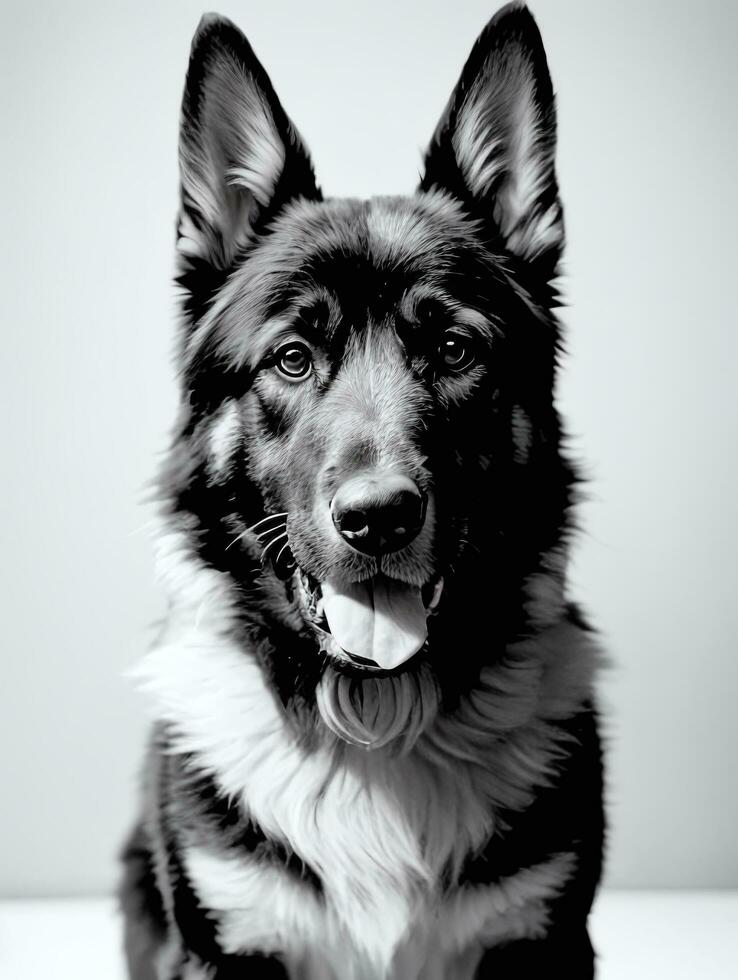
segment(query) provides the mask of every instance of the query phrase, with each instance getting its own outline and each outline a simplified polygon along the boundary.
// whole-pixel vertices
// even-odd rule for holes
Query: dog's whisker
[[[284,534],[281,534],[276,538],[269,542],[262,552],[262,561],[264,561],[269,555],[270,550],[277,544],[277,542],[283,539],[287,539],[287,534],[285,531]]]
[[[284,543],[273,562],[273,567],[278,577],[282,579],[287,579],[296,566],[296,562],[288,541]]]
[[[281,533],[282,531],[286,531],[286,523],[281,523],[281,524],[273,526],[275,527],[265,529],[260,532],[256,533],[256,537],[261,540],[263,538],[267,538],[272,535],[276,533]]]
[[[274,565],[276,566],[279,564],[283,554],[284,554],[285,550],[289,551],[291,553],[289,542],[288,541],[283,544],[274,560]]]
[[[268,539],[275,535],[281,536],[286,530],[286,522],[287,512],[282,512],[269,515],[246,528],[234,537],[225,548],[226,551],[244,539],[249,533],[254,533],[262,547],[266,539],[266,549],[273,542]],[[257,530],[260,526],[262,530]]]
[[[281,523],[285,523],[285,519],[288,515],[287,511],[278,513],[272,514],[261,519],[251,526],[246,529],[249,532],[255,532],[257,528],[277,520]]]
[[[244,538],[248,532],[248,528],[234,537],[232,541],[231,540],[224,550],[227,551],[236,544]]]
[[[282,538],[287,532],[284,526],[278,530],[274,534],[267,538],[259,540],[259,544],[262,549],[263,554],[272,544],[275,541]]]
[[[480,547],[470,540],[462,537],[459,542],[460,550],[468,550],[472,551],[481,556],[482,554]]]

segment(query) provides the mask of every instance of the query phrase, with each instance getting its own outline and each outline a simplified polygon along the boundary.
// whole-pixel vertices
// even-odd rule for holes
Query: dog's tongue
[[[420,589],[382,576],[366,582],[335,586],[328,582],[322,584],[325,614],[332,633],[339,645],[348,653],[374,662],[383,669],[393,669],[417,653],[425,641],[427,633],[426,612],[422,600]]]

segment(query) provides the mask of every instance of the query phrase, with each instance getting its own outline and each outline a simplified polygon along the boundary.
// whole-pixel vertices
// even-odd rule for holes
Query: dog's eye
[[[444,336],[439,346],[438,351],[441,362],[448,370],[456,372],[462,371],[473,365],[475,358],[471,343],[466,337],[448,331]]]
[[[312,369],[312,354],[306,345],[296,342],[290,342],[277,350],[275,354],[275,363],[281,374],[291,381],[300,381],[307,377]]]

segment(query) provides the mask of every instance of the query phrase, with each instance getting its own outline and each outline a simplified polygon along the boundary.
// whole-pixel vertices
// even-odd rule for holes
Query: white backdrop
[[[0,61],[2,76],[2,352],[2,582],[4,642],[0,699],[3,790],[0,812],[0,895],[96,893],[112,886],[115,849],[134,813],[135,776],[145,731],[143,704],[120,675],[144,650],[162,605],[153,585],[144,494],[174,415],[172,266],[178,110],[190,41],[205,0],[145,2],[4,3]],[[560,106],[560,175],[570,242],[566,262],[570,356],[560,390],[576,453],[589,462],[591,480],[571,591],[588,606],[615,664],[602,683],[609,743],[610,883],[615,886],[738,886],[736,752],[738,737],[736,518],[736,342],[732,299],[736,254],[736,6],[726,2],[539,0],[532,5],[544,35]],[[292,0],[278,3],[222,3],[221,10],[245,30],[314,154],[319,179],[329,195],[406,192],[414,187],[421,153],[476,36],[494,10],[495,0],[455,3],[424,0]]]

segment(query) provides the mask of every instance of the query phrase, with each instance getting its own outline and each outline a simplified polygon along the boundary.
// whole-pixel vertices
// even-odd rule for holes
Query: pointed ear
[[[193,315],[205,298],[197,295],[199,290],[211,294],[226,275],[238,251],[249,243],[286,202],[298,196],[320,200],[310,159],[300,137],[278,101],[268,77],[243,34],[227,19],[212,14],[203,16],[193,40],[182,108],[179,151],[181,184],[181,205],[178,229],[178,251],[180,255],[180,282],[189,293],[187,304]]]
[[[534,19],[524,4],[510,3],[496,14],[477,40],[427,151],[425,173],[420,186],[423,191],[437,186],[459,197],[475,216],[484,218],[507,250],[523,260],[545,264],[547,272],[552,276],[563,244],[563,223],[554,166],[556,131],[554,96],[541,37]]]

